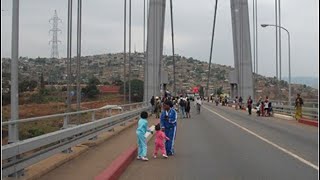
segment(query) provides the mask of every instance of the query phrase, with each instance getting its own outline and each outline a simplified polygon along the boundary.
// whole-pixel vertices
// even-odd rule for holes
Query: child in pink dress
[[[154,158],[158,157],[157,156],[158,150],[160,150],[162,154],[163,157],[166,158],[168,157],[165,150],[164,142],[165,138],[166,140],[170,140],[165,134],[162,130],[161,132],[160,124],[157,124],[155,127],[156,132],[155,137],[155,143]]]

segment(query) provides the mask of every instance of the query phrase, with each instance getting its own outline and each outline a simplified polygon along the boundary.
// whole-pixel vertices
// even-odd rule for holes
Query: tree
[[[87,96],[89,98],[95,98],[100,92],[97,87],[98,84],[100,84],[100,81],[95,77],[93,77],[89,79],[89,82],[85,88],[82,88],[81,92],[85,94],[85,96]]]
[[[225,70],[221,70],[220,72],[220,68],[219,70],[215,75],[216,79],[219,80],[225,80]]]
[[[98,85],[102,83],[98,80],[100,79],[98,79],[94,76],[90,78],[88,84],[93,84]]]
[[[200,85],[199,92],[200,97],[204,97],[204,88],[201,86]]]
[[[143,101],[144,89],[144,82],[141,80],[137,79],[133,79],[132,81],[131,79],[131,95],[132,101],[137,102],[141,102]],[[126,94],[128,94],[129,90],[129,84],[130,83],[126,82]],[[121,93],[123,93],[123,89],[124,87],[125,86],[121,85],[120,90]]]
[[[2,104],[3,106],[9,104],[10,104],[11,100],[11,96],[10,92],[6,93],[2,93]]]
[[[36,88],[38,83],[36,82],[38,81],[30,80],[32,81],[24,80],[20,83],[19,82],[19,86],[18,89],[19,87],[19,92],[31,91],[35,90],[33,89]]]
[[[45,86],[43,73],[41,73],[40,78],[40,89],[44,89]]]
[[[287,82],[283,80],[280,81],[280,86],[283,87],[288,87],[288,82]]]
[[[86,86],[86,87],[81,90],[81,92],[85,94],[85,96],[87,96],[89,98],[95,98],[100,92],[97,87],[97,86],[93,84],[90,84]]]
[[[123,81],[122,81],[119,79],[115,79],[112,83],[112,85],[122,86],[123,85]]]
[[[219,96],[222,94],[223,94],[223,87],[219,87],[217,90],[218,97]]]

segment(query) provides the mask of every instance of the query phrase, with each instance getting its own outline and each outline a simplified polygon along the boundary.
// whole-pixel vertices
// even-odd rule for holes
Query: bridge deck
[[[117,135],[97,146],[91,147],[88,151],[84,153],[80,156],[70,161],[55,169],[49,173],[41,177],[40,180],[58,180],[56,179],[65,180],[70,180],[74,179],[81,180],[87,180],[94,179],[94,177],[103,171],[115,159],[124,151],[130,147],[136,144],[136,137],[135,135],[136,125],[134,125],[121,132]],[[150,125],[158,121],[153,116],[150,121]]]
[[[192,113],[192,118],[179,120],[176,144],[176,155],[167,159],[152,159],[153,143],[149,143],[148,150],[148,154],[150,158],[149,162],[134,161],[122,176],[120,180],[163,179],[270,179],[317,179],[318,171],[272,145],[265,142],[216,114],[208,110],[212,110],[235,123],[249,130],[279,146],[318,166],[318,141],[317,136],[318,132],[317,128],[301,124],[294,121],[282,120],[274,118],[250,116],[245,112],[219,106],[218,107],[205,103],[207,108],[202,108],[201,115],[195,115],[194,110]]]

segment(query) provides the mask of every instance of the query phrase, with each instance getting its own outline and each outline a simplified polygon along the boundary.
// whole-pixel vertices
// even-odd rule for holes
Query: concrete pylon
[[[242,96],[245,102],[250,95],[254,99],[253,85],[252,62],[251,52],[250,29],[249,17],[248,4],[248,0],[231,0],[231,9],[232,27],[233,35],[234,57],[234,61],[235,71],[230,73],[230,77],[232,80],[230,83],[233,94],[230,95],[233,97],[238,96]]]
[[[149,7],[148,21],[147,30],[147,48],[146,55],[144,85],[144,100],[148,103],[152,96],[160,96],[161,73],[161,62],[163,54],[163,44],[164,30],[165,14],[166,0],[150,0]]]

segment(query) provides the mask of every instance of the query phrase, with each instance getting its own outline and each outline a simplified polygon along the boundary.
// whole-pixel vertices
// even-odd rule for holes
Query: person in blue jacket
[[[138,149],[138,155],[137,159],[139,160],[148,161],[148,158],[146,157],[147,153],[147,148],[146,139],[145,135],[147,131],[148,132],[154,133],[148,128],[148,124],[147,117],[148,119],[148,114],[146,111],[142,111],[140,117],[141,117],[138,122],[138,127],[136,130],[137,137]]]
[[[164,131],[166,135],[170,140],[166,140],[165,145],[167,155],[170,156],[174,154],[174,144],[176,135],[177,123],[177,113],[173,107],[173,103],[169,100],[168,100],[164,102],[163,109],[164,109],[161,114],[160,119],[160,123],[161,127]]]

